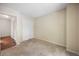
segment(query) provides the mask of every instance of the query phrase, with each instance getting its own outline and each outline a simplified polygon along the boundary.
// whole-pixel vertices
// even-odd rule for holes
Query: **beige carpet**
[[[3,51],[1,51],[1,55],[4,56],[75,56],[75,54],[67,52],[64,47],[58,46],[54,44],[49,43],[49,42],[37,39],[31,39],[26,41],[25,41],[21,43],[21,44],[11,48],[7,49]]]

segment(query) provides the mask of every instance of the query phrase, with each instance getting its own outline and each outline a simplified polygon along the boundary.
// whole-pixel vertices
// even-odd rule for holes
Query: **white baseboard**
[[[74,51],[70,49],[68,49],[66,50],[75,54],[79,55],[79,51]],[[55,42],[51,42],[47,40],[45,40],[45,41],[58,45],[63,47],[67,47],[63,45]],[[39,38],[34,38],[37,39]],[[40,40],[42,40],[41,38]]]
[[[43,40],[45,41],[58,45],[63,47],[67,47],[63,45],[55,42],[47,41],[49,40]],[[38,39],[37,37],[36,39]],[[40,40],[42,40],[41,38]]]
[[[57,42],[52,42],[52,43],[63,47],[67,47],[62,44],[56,43]]]
[[[70,49],[68,49],[66,50],[75,54],[79,55],[79,51],[74,51]]]

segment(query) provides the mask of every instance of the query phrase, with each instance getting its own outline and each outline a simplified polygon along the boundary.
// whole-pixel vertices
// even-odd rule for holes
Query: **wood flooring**
[[[10,36],[4,36],[6,37],[1,37],[0,40],[0,46],[1,50],[3,50],[11,47],[16,45],[15,40],[14,42],[14,38],[13,40]]]

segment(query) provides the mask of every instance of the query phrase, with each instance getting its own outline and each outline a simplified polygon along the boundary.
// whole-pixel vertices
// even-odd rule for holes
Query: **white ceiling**
[[[60,10],[66,7],[68,5],[65,3],[1,3],[0,6],[3,6],[11,8],[18,11],[23,14],[27,16],[33,17],[37,17],[47,15],[49,13]]]

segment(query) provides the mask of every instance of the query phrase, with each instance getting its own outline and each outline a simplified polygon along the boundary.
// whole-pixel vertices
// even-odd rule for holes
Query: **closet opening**
[[[16,29],[16,25],[15,27],[16,24],[15,17],[9,16],[10,15],[0,14],[0,46],[1,50],[2,50],[12,47],[16,45],[15,38],[15,36],[16,32],[15,33]]]

